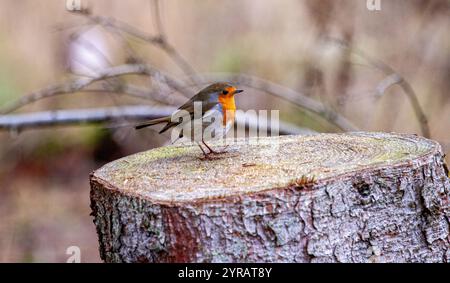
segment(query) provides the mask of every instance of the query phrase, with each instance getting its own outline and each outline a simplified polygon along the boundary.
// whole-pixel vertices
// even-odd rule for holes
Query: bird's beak
[[[235,94],[243,92],[243,90],[237,90],[233,93]]]

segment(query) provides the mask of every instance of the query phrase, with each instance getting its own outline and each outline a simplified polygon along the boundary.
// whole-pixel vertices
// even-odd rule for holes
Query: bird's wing
[[[171,121],[166,124],[166,126],[158,133],[162,133],[175,126],[179,125],[195,118],[194,116],[195,114],[195,107],[193,102],[187,103],[186,103],[182,106],[176,111],[172,114],[172,117],[175,117],[182,118],[182,121]],[[201,106],[202,106],[201,111],[201,117],[203,117],[208,111],[212,110],[216,107],[217,107],[219,103],[217,102],[209,102],[207,103],[203,102]],[[188,115],[180,113],[178,112],[180,111],[185,111],[189,114]],[[188,119],[187,115],[191,117]]]
[[[191,119],[193,119],[195,111],[195,103],[200,103],[200,101],[189,101],[189,103],[187,103],[181,106],[178,110],[179,111],[186,111],[191,115]],[[206,112],[213,109],[219,105],[219,102],[202,102],[201,107],[201,114],[202,118],[204,116]],[[173,113],[172,116],[177,114],[177,111]]]

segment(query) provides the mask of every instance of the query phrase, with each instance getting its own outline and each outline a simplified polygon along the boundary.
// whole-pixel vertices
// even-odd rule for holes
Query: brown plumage
[[[235,94],[242,92],[242,90],[238,90],[234,87],[227,83],[219,82],[220,83],[215,83],[204,88],[176,110],[172,115],[155,119],[136,125],[135,128],[140,129],[150,126],[162,123],[167,123],[158,133],[162,133],[185,122],[186,121],[172,121],[172,118],[178,111],[182,110],[187,111],[188,115],[190,115],[190,119],[181,119],[184,120],[194,120],[194,110],[195,102],[201,102],[201,117],[203,118],[207,112],[209,113],[213,112],[222,116],[223,124],[220,126],[223,127],[225,133],[229,130],[230,126],[234,121],[234,113],[236,109],[234,97]],[[215,152],[203,141],[203,133],[201,142],[210,150],[210,153]],[[201,146],[199,145],[203,152],[207,155]],[[181,132],[180,137],[184,136]]]

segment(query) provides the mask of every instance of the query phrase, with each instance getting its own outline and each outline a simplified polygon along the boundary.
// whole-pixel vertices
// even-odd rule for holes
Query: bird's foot
[[[211,153],[205,154],[202,156],[198,158],[202,161],[208,161],[221,159],[221,157],[216,155],[215,154],[210,152]]]
[[[203,155],[204,156],[200,157],[200,160],[215,160],[219,159],[224,158],[223,155],[229,153],[226,149],[228,148],[228,145],[226,145],[223,149],[219,151],[217,150],[213,150],[212,148],[205,144],[205,145],[208,149],[209,152],[206,152],[201,146],[200,148],[202,149]],[[228,155],[227,156],[228,158]]]
[[[228,145],[226,145],[222,150],[218,151],[217,151],[210,149],[210,153],[212,154],[219,155],[228,153],[228,151],[226,150],[228,147]]]
[[[221,150],[223,151],[211,151],[210,154],[217,155],[227,154],[226,153],[228,152],[225,150]]]

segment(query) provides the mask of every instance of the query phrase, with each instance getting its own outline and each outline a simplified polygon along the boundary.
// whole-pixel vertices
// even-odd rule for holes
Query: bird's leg
[[[208,157],[208,153],[206,153],[206,152],[200,144],[201,143],[197,143],[203,153],[206,158]]]
[[[211,149],[212,148],[208,146],[202,138],[202,143],[207,147],[210,152],[211,153],[215,154],[216,152],[215,151]]]
[[[216,151],[211,148],[211,147],[206,144],[204,140],[202,140],[202,142],[209,150],[211,155],[212,154],[223,154],[227,152],[224,151]]]

